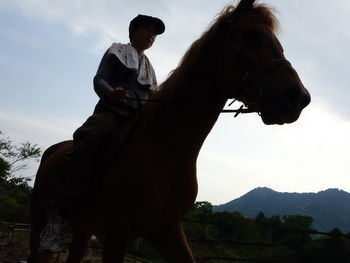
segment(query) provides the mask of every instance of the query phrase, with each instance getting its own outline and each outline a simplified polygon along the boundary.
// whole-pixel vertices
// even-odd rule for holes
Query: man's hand
[[[129,96],[128,92],[124,89],[120,87],[116,88],[109,88],[106,94],[107,99],[113,102],[121,102],[125,103],[127,102],[127,98],[129,98]]]

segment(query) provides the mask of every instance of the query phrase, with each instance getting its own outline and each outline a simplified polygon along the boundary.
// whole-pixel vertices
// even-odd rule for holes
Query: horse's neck
[[[163,89],[154,99],[165,102],[155,103],[149,106],[148,114],[153,115],[149,119],[153,120],[154,128],[156,133],[164,137],[163,143],[167,144],[173,150],[179,149],[183,153],[184,150],[191,155],[196,157],[205,139],[214,125],[226,101],[224,97],[220,97],[216,95],[214,88],[209,82],[203,80],[189,81],[185,78],[181,81],[173,81],[170,83],[165,83]]]

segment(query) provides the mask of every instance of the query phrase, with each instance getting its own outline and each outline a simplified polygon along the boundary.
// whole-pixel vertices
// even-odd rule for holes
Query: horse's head
[[[254,5],[255,0],[241,0],[236,8],[231,6],[225,9],[207,33],[211,32],[216,35],[218,49],[216,53],[217,60],[216,64],[217,84],[224,89],[224,93],[243,102],[247,106],[249,110],[259,112],[265,124],[278,124],[291,123],[297,120],[301,112],[310,102],[310,95],[303,85],[292,65],[285,58],[283,49],[275,34],[277,26],[277,21],[270,9],[262,5]],[[233,83],[239,83],[239,85],[233,85]]]

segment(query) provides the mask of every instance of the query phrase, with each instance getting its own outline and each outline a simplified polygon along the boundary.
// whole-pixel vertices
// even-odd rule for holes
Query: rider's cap
[[[131,21],[129,26],[129,30],[138,28],[138,26],[142,25],[146,25],[151,24],[155,26],[157,35],[162,34],[165,30],[165,26],[163,22],[163,21],[158,18],[150,16],[140,14],[132,20]]]

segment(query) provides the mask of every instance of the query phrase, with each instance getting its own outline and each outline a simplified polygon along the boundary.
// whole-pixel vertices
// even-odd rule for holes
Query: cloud
[[[181,57],[189,46],[206,28],[212,19],[228,2],[224,1],[206,1],[204,5],[203,1],[164,1],[156,0],[144,2],[134,0],[130,1],[122,0],[117,1],[109,0],[100,1],[88,0],[54,0],[50,1],[40,0],[2,0],[2,8],[8,8],[24,14],[32,19],[49,23],[58,23],[64,25],[75,34],[82,35],[86,34],[96,36],[96,44],[89,50],[100,53],[109,46],[111,42],[126,42],[128,38],[128,23],[137,13],[146,13],[163,18],[167,26],[167,30],[164,36],[160,36],[153,50],[149,52],[159,74],[159,79],[164,80],[169,72],[176,67]],[[347,55],[350,42],[350,31],[348,30],[350,5],[347,1],[337,0],[331,3],[314,0],[306,1],[301,0],[289,1],[266,0],[267,3],[275,7],[278,11],[282,28],[281,39],[289,59],[295,64],[303,79],[306,79],[309,88],[313,96],[324,97],[336,112],[350,118],[350,108],[346,98],[350,96],[348,85],[350,81],[348,60]]]
[[[23,113],[10,111],[0,110],[0,114],[1,132],[7,136],[16,144],[27,141],[31,142],[33,144],[37,144],[43,151],[50,146],[61,141],[67,140],[72,138],[72,134],[77,127],[81,124],[81,120],[76,120],[64,118],[56,116],[48,116],[43,113],[38,116],[31,115]],[[28,169],[18,172],[17,175],[22,175],[26,177],[32,177],[34,176],[39,165],[39,163],[35,161],[28,161]],[[34,181],[29,184],[33,185]]]
[[[286,51],[286,56],[294,65],[312,96],[312,102],[295,124],[281,127],[268,127],[263,125],[257,115],[241,116],[233,122],[233,117],[229,115],[221,116],[205,144],[199,159],[200,198],[218,203],[230,200],[233,194],[242,194],[256,186],[269,186],[281,191],[314,191],[333,186],[349,190],[346,148],[350,147],[348,138],[349,130],[350,105],[347,100],[350,95],[348,85],[350,81],[348,58],[348,48],[350,44],[349,18],[350,2],[341,0],[330,1],[302,0],[287,1],[265,0],[278,10],[282,29],[279,36]],[[57,34],[57,28],[64,26],[73,35],[58,55],[63,57],[72,41],[81,49],[86,49],[96,55],[89,61],[93,61],[113,42],[126,42],[128,38],[128,23],[138,12],[161,17],[166,24],[167,29],[164,35],[158,37],[154,47],[147,52],[157,72],[158,79],[162,81],[177,64],[188,47],[207,27],[213,18],[228,2],[224,1],[186,1],[154,0],[150,1],[128,0],[50,0],[0,0],[0,10],[26,17],[28,21],[35,21],[35,26],[26,32],[18,31],[14,28],[5,28],[0,26],[0,33],[17,42],[25,43],[34,48],[40,48],[51,43],[53,39],[60,45],[60,37],[52,38],[47,42],[35,33],[44,29],[52,35]],[[0,110],[1,130],[18,139],[30,140],[46,146],[71,137],[72,132],[81,124],[82,120],[70,120],[60,116],[30,115],[26,112],[15,112]],[[66,67],[60,72],[60,64],[53,73],[62,80],[56,88],[57,94],[64,95],[64,91],[59,88],[70,82],[71,65],[62,64]],[[15,62],[10,52],[0,51],[0,63]],[[83,85],[80,78],[79,82],[69,87],[76,91]],[[21,61],[21,65],[35,66],[33,61]],[[13,64],[13,72],[17,74],[21,67]],[[46,83],[41,89],[52,95],[52,91],[46,89]],[[85,56],[91,55],[85,50],[78,54]],[[88,44],[82,40],[86,35],[89,40]],[[78,65],[83,59],[77,57]],[[53,96],[49,98],[58,100],[58,96]]]
[[[350,118],[350,108],[347,99],[350,95],[350,91],[348,87],[350,82],[348,56],[348,47],[350,44],[350,32],[348,28],[350,21],[349,13],[350,9],[350,2],[347,1],[337,0],[331,2],[314,0],[306,1],[283,1],[271,0],[273,6],[277,6],[279,10],[282,29],[281,39],[286,51],[287,57],[292,60],[302,78],[307,80],[308,87],[313,97],[322,97],[337,114],[341,114],[343,117]]]
[[[119,1],[107,1],[77,0],[73,1],[61,0],[59,1],[55,0],[51,1],[39,0],[13,0],[9,1],[3,0],[3,9],[4,5],[34,20],[54,24],[56,23],[64,25],[76,34],[97,34],[109,37],[109,38],[118,37],[125,34],[126,24],[129,20],[123,19],[128,16],[125,8],[116,8]]]
[[[41,146],[46,147],[63,140],[71,139],[73,131],[82,123],[78,120],[70,120],[66,118],[50,116],[45,116],[45,114],[41,113],[40,116],[29,116],[23,113],[1,110],[0,111],[1,131],[8,135],[14,140],[18,142],[30,140],[34,143],[39,143]]]
[[[8,56],[2,52],[0,50],[0,65],[3,64],[3,65],[7,64],[9,60],[8,61]]]
[[[348,161],[348,150],[350,146],[350,121],[330,112],[326,103],[317,100],[313,105],[305,109],[300,119],[295,124],[280,126],[265,126],[260,124],[256,118],[246,118],[239,120],[239,124],[235,124],[226,117],[222,118],[217,125],[222,126],[220,130],[211,134],[207,140],[199,156],[198,164],[199,196],[202,200],[211,200],[215,203],[222,203],[231,200],[233,196],[238,197],[256,186],[268,186],[281,191],[290,191],[313,192],[332,187],[341,188],[350,192],[350,184],[347,178],[350,172]]]
[[[7,28],[3,26],[0,26],[0,34],[2,37],[6,36],[6,39],[7,38],[14,42],[20,42],[24,43],[28,46],[39,49],[46,48],[47,46],[47,41],[46,41],[41,38],[40,38],[34,33],[37,33],[32,31],[30,32],[21,30],[20,32],[19,30],[12,28]]]
[[[163,64],[159,67],[161,72],[159,79],[163,80],[170,71],[176,67],[182,56],[190,45],[207,27],[214,17],[228,2],[225,1],[208,2],[205,6],[196,1],[190,2],[184,0],[176,1],[177,2],[156,0],[144,2],[136,1],[125,1],[121,0],[117,1],[109,0],[100,1],[88,0],[61,1],[29,0],[2,0],[2,9],[11,9],[33,20],[51,24],[59,24],[63,25],[76,35],[91,35],[95,36],[95,43],[89,50],[90,52],[99,53],[107,48],[113,42],[128,42],[128,29],[129,21],[139,13],[147,14],[157,16],[163,19],[166,25],[166,31],[164,35],[158,37],[154,48],[148,52],[154,64]],[[31,39],[23,35],[22,38]],[[20,37],[21,33],[16,33]]]

